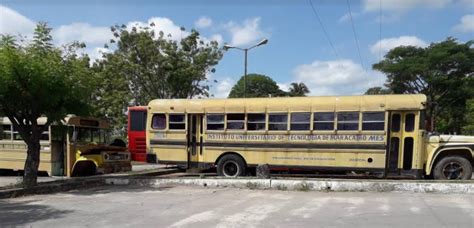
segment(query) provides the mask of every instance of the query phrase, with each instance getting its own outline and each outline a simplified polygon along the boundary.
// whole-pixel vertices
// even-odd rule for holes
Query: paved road
[[[474,227],[474,195],[411,194],[407,193],[338,193],[279,191],[267,190],[217,189],[183,186],[156,188],[110,186],[101,188],[48,195],[40,195],[4,200],[0,200],[0,226],[65,227],[78,226],[101,227],[352,227]]]

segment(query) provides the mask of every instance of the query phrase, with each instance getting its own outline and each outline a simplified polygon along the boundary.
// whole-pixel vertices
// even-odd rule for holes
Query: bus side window
[[[43,131],[40,137],[40,140],[49,141],[49,131]]]
[[[309,113],[291,113],[291,119],[290,130],[310,130],[311,114]]]
[[[359,113],[357,112],[340,112],[338,113],[337,114],[337,130],[346,131],[353,131],[358,130],[359,122]]]
[[[245,114],[227,114],[227,129],[236,130],[244,130],[245,124]]]
[[[247,130],[265,130],[265,115],[266,114],[262,113],[257,114],[253,113],[251,114],[247,114],[248,121],[247,122]]]
[[[281,113],[277,114],[268,114],[268,122],[269,122],[268,126],[268,130],[273,131],[285,131],[287,130],[288,120],[288,114],[284,113]]]
[[[385,122],[385,113],[383,112],[366,112],[368,113],[363,113],[363,115],[362,130],[375,131],[382,131],[384,130]]]
[[[11,140],[11,125],[0,125],[0,140],[4,139],[7,140]]]
[[[183,114],[169,114],[169,129],[174,130],[181,130],[185,129],[185,115]]]
[[[207,125],[206,129],[209,130],[224,130],[224,114],[207,114]]]
[[[315,112],[314,115],[314,119],[313,130],[334,130],[334,120],[335,114],[332,112]]]
[[[166,128],[166,115],[164,114],[154,114],[152,118],[152,127],[153,129],[162,130]]]

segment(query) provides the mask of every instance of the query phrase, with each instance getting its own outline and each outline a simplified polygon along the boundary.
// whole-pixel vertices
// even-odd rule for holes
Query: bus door
[[[187,134],[187,149],[188,157],[187,168],[198,168],[199,157],[202,153],[202,139],[203,141],[202,132],[202,125],[203,115],[199,114],[188,114],[188,120],[187,118],[188,123]]]
[[[416,131],[416,119],[417,113],[413,112],[402,112],[390,112],[390,122],[388,134],[389,134],[387,164],[387,170],[388,175],[399,175],[404,173],[404,172],[412,170],[414,154],[414,138]]]

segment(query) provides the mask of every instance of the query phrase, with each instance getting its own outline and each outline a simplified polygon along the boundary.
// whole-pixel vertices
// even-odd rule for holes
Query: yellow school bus
[[[131,170],[130,155],[124,144],[120,145],[109,144],[109,126],[107,121],[94,118],[87,118],[69,115],[59,124],[54,124],[49,126],[48,130],[42,133],[40,144],[40,159],[39,170],[47,173],[51,176],[80,176]],[[27,146],[8,118],[4,117],[0,117],[0,169],[23,170],[25,165]],[[43,117],[38,119],[38,124],[43,125],[47,122],[47,118]]]
[[[304,169],[320,171],[358,171],[382,174],[386,177],[408,177],[419,178],[431,176],[437,179],[471,179],[474,151],[474,137],[460,136],[436,135],[423,130],[426,99],[425,95],[364,95],[355,96],[299,97],[230,99],[159,99],[151,101],[148,106],[147,127],[147,161],[168,164],[177,164],[189,168],[205,168],[216,166],[218,175],[233,177],[246,175],[247,171],[259,165],[267,165],[272,169]]]

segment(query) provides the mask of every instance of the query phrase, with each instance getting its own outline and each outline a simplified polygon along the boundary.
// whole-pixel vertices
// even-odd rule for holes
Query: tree
[[[82,113],[87,110],[86,102],[89,97],[90,86],[89,69],[89,58],[77,57],[76,50],[84,45],[76,43],[66,45],[64,51],[52,46],[51,30],[46,23],[39,23],[36,27],[32,42],[22,45],[18,44],[12,36],[1,36],[0,47],[0,114],[8,117],[27,145],[27,157],[25,162],[23,183],[26,188],[36,185],[38,169],[40,158],[40,137],[43,131],[47,130],[49,125],[64,118],[69,113]],[[47,116],[47,122],[44,126],[38,124],[37,119],[42,116]]]
[[[446,40],[438,43],[432,43],[429,47],[423,48],[408,46],[403,46],[395,48],[390,51],[385,55],[385,59],[378,63],[373,65],[373,68],[387,74],[387,81],[386,85],[394,94],[413,93],[422,93],[426,95],[428,100],[427,107],[427,119],[435,118],[439,125],[437,130],[444,132],[452,132],[460,133],[465,120],[464,114],[467,100],[472,98],[472,86],[470,86],[474,72],[474,50],[472,47],[474,41],[469,41],[465,43],[461,43],[452,38],[447,38]]]
[[[466,122],[463,128],[464,135],[465,134],[474,135],[474,99],[470,99],[469,101],[468,99],[467,106],[465,116]]]
[[[155,26],[152,22],[149,26],[128,28],[124,25],[110,27],[114,37],[107,46],[116,47],[111,53],[105,53],[102,60],[96,62],[94,68],[96,76],[101,83],[96,91],[94,105],[97,109],[97,114],[108,117],[117,130],[125,125],[125,114],[127,106],[134,105],[146,105],[151,99],[190,98],[200,96],[209,96],[209,87],[206,75],[214,71],[214,67],[222,57],[222,52],[216,41],[204,42],[197,31],[193,30],[185,37],[178,41],[173,40],[171,35],[166,35],[162,32],[155,34]]]
[[[302,82],[298,83],[296,82],[294,82],[289,85],[291,86],[289,89],[288,95],[292,97],[302,96],[306,96],[310,91],[307,86],[303,83]]]
[[[371,87],[373,88],[369,88],[365,93],[367,95],[372,95],[385,94],[389,94],[391,93],[390,89],[386,88],[378,87]]]
[[[266,97],[270,96],[275,97],[280,96],[284,96],[287,94],[283,91],[282,91],[274,80],[267,76],[258,74],[248,74],[247,77],[246,93],[246,97],[250,98],[253,97]],[[239,98],[244,97],[244,86],[245,80],[242,76],[239,81],[234,85],[229,94],[228,98]]]

